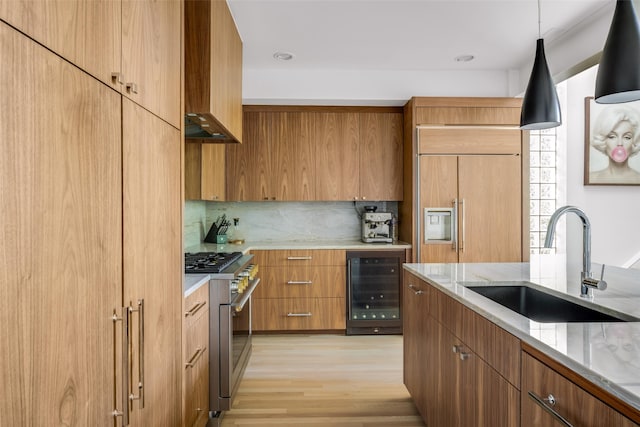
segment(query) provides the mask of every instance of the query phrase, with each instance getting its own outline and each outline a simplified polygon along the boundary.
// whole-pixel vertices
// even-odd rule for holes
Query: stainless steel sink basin
[[[468,289],[484,296],[509,309],[537,322],[546,323],[587,322],[626,322],[626,320],[595,310],[525,285],[485,286],[465,285]]]

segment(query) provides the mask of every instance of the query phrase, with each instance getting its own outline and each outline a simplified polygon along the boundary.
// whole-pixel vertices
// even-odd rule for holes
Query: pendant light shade
[[[629,102],[640,99],[640,31],[638,21],[632,1],[628,0],[617,0],[614,14],[597,73],[595,93],[595,101],[604,104]]]
[[[536,130],[557,127],[562,123],[560,106],[555,86],[547,65],[544,49],[544,42],[540,37],[537,41],[536,53],[532,71],[525,93],[522,105],[520,123],[520,128],[524,130]]]

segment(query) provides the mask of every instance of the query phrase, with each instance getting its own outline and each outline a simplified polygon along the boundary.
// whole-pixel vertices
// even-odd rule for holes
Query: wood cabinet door
[[[271,190],[270,199],[281,201],[306,201],[315,199],[315,172],[314,151],[309,139],[311,122],[308,113],[294,112],[271,112],[269,121],[270,141],[268,153],[265,153],[265,159],[269,159],[274,173],[271,177]]]
[[[3,397],[0,401],[1,425],[13,426],[85,425],[114,426],[112,411],[116,409],[114,360],[117,324],[111,318],[114,313],[120,315],[122,280],[121,260],[122,240],[121,204],[120,95],[0,21],[0,151],[0,224],[0,375]],[[36,119],[41,125],[24,123],[27,117]]]
[[[421,226],[419,239],[420,243],[420,262],[436,262],[453,263],[458,262],[457,242],[446,243],[433,243],[425,244],[425,226],[426,228],[424,208],[453,208],[458,192],[458,165],[456,156],[420,156],[420,204],[418,213]]]
[[[121,2],[110,0],[0,0],[0,17],[24,33],[113,88],[119,91],[121,86],[111,77],[112,73],[121,71]]]
[[[226,180],[225,173],[226,169],[225,148],[225,144],[216,144],[193,142],[185,142],[185,200],[194,200],[224,201],[226,192]]]
[[[316,187],[315,200],[324,201],[356,200],[359,196],[359,168],[360,164],[359,155],[359,140],[360,136],[359,117],[358,113],[345,113],[317,112],[308,114],[312,121],[311,142],[315,151]]]
[[[360,166],[359,170],[360,178],[360,196],[362,200],[403,200],[403,115],[399,113],[361,113],[359,126],[360,130]]]
[[[122,71],[125,87],[123,91],[124,95],[177,128],[181,129],[183,120],[180,100],[181,92],[181,30],[182,26],[181,3],[177,0],[154,1],[150,0],[122,0]]]
[[[459,262],[518,262],[522,260],[522,219],[521,160],[520,156],[502,155],[487,155],[483,156],[459,156],[459,194]]]
[[[182,268],[181,174],[180,132],[127,99],[123,97],[123,221],[124,229],[123,254],[124,304],[137,308],[139,300],[144,300],[144,313],[132,312],[130,367],[132,385],[144,382],[144,408],[140,409],[141,401],[132,401],[131,424],[137,426],[175,426],[181,423],[181,382]],[[143,345],[140,345],[138,332],[144,329]],[[136,395],[140,392],[135,386],[130,393]]]
[[[430,367],[433,362],[429,357],[430,353],[429,342],[432,332],[427,328],[430,324],[429,317],[429,290],[430,286],[413,275],[405,272],[404,276],[403,305],[403,377],[405,385],[424,420],[428,418],[429,412],[428,408],[430,395],[427,390],[432,377]]]
[[[270,185],[269,177],[272,172],[270,164],[264,154],[268,152],[268,124],[266,114],[262,112],[245,112],[243,116],[243,144],[226,144],[226,196],[229,201],[260,201],[267,197],[268,190],[265,186]]]

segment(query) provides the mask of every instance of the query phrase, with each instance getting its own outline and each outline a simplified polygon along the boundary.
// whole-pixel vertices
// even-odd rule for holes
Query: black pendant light
[[[629,102],[640,99],[640,33],[638,19],[632,1],[628,0],[617,0],[614,14],[597,73],[595,93],[595,101],[604,104]]]
[[[538,36],[535,58],[531,74],[524,97],[522,105],[520,123],[520,128],[524,130],[538,130],[556,127],[562,124],[560,106],[555,86],[547,65],[544,49],[544,42],[540,35],[540,0],[538,0]]]

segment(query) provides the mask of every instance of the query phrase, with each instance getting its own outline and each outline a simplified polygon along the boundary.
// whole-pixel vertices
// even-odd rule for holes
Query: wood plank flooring
[[[222,420],[222,427],[243,426],[368,427],[424,427],[423,423],[402,381],[402,336],[395,335],[371,336],[310,335],[253,335],[253,353],[231,410],[226,412]]]

